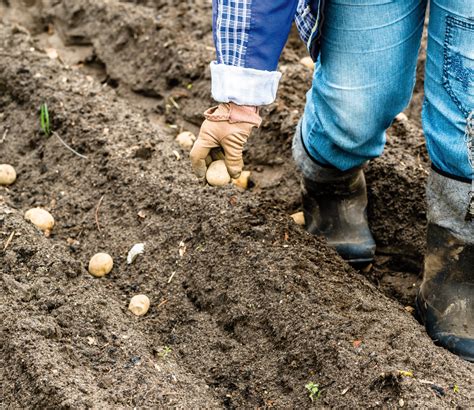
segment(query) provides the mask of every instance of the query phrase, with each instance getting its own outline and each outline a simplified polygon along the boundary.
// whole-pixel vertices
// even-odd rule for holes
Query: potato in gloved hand
[[[259,127],[261,123],[261,118],[258,113],[258,108],[250,106],[240,106],[233,103],[223,103],[216,107],[211,108],[204,113],[206,119],[201,128],[199,136],[193,147],[190,156],[193,169],[195,173],[201,180],[205,180],[207,168],[209,161],[205,160],[209,158],[212,149],[220,148],[223,151],[225,164],[229,175],[233,178],[238,178],[242,171],[243,165],[242,152],[245,144],[251,132],[254,127]]]

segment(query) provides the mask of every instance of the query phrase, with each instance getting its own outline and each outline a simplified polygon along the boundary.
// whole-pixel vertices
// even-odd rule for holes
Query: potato
[[[314,66],[315,66],[314,62],[311,57],[308,56],[303,58],[300,61],[301,64],[311,70],[314,70]]]
[[[190,151],[192,148],[196,139],[195,135],[190,132],[186,131],[181,133],[176,137],[176,140],[181,147],[185,150]]]
[[[242,171],[241,175],[236,179],[232,179],[232,183],[236,186],[245,190],[248,188],[248,184],[251,173],[250,171]]]
[[[408,121],[408,118],[406,114],[402,112],[398,114],[395,118],[395,120],[400,121],[398,122],[403,122]]]
[[[47,211],[41,208],[32,208],[26,212],[24,216],[28,220],[45,233],[45,235],[49,235],[54,226],[55,222],[53,216]]]
[[[213,186],[223,186],[229,184],[231,180],[231,178],[228,172],[224,160],[219,160],[213,162],[210,164],[206,174],[206,178],[208,183]]]
[[[108,254],[104,253],[97,253],[90,259],[89,266],[89,273],[96,277],[103,277],[111,271],[113,267],[113,261],[112,257]]]
[[[291,217],[294,221],[297,224],[303,226],[305,225],[305,220],[304,213],[302,212],[299,212],[292,214]]]
[[[141,294],[142,295],[137,295],[132,298],[129,304],[128,308],[131,312],[137,316],[141,316],[145,315],[148,311],[150,306],[150,302],[149,298],[145,295]]]
[[[0,164],[0,185],[10,185],[14,183],[16,179],[16,172],[14,168],[11,165],[7,164]]]

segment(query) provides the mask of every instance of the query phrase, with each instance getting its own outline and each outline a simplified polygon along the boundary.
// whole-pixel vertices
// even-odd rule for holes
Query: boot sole
[[[374,262],[374,259],[354,259],[350,260],[346,260],[347,263],[354,268],[354,269],[359,270],[366,268],[366,267]]]
[[[433,337],[428,330],[426,326],[426,311],[420,305],[420,298],[419,293],[416,298],[415,305],[415,318],[419,323],[425,327],[425,331],[432,340],[434,344],[443,348],[447,350],[451,353],[468,362],[474,363],[474,356],[467,356],[460,353],[455,349],[450,348],[446,345],[441,343],[441,340],[445,340],[445,337],[441,338]]]

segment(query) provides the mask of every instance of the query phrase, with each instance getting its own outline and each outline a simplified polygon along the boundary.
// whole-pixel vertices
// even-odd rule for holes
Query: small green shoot
[[[158,353],[158,356],[161,358],[165,358],[172,350],[169,346],[164,346],[161,351],[161,352]]]
[[[50,122],[48,107],[46,103],[42,103],[40,109],[40,123],[41,129],[46,136],[50,136],[51,133]]]
[[[309,393],[309,397],[312,402],[320,397],[321,393],[319,386],[319,384],[316,384],[312,382],[310,382],[304,386],[307,389]]]
[[[55,136],[67,149],[80,158],[87,159],[87,156],[81,154],[75,150],[70,146],[60,137],[56,131],[51,131],[50,118],[48,107],[46,103],[42,103],[40,107],[40,125],[41,129],[45,135],[49,137],[51,135]]]

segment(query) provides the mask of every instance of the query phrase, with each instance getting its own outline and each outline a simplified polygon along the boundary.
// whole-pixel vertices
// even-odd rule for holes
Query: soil
[[[278,100],[265,109],[263,127],[252,137],[244,157],[252,174],[251,190],[243,192],[233,187],[218,189],[200,186],[192,176],[186,156],[173,139],[181,129],[197,132],[204,109],[211,105],[208,63],[213,57],[210,1],[195,1],[27,1],[0,2],[0,161],[14,164],[19,176],[14,186],[0,189],[0,246],[2,281],[2,407],[122,408],[129,407],[237,408],[242,407],[308,408],[313,406],[348,407],[470,407],[474,402],[474,366],[435,346],[411,313],[422,264],[425,229],[424,185],[429,164],[418,119],[423,87],[417,86],[413,105],[390,127],[386,152],[368,167],[371,226],[379,246],[375,265],[364,273],[353,270],[323,242],[294,224],[289,215],[300,208],[299,177],[290,155],[292,133],[304,107],[304,95],[311,82],[311,73],[298,62],[306,54],[293,33],[280,63],[283,77]],[[58,222],[48,238],[24,220],[23,212],[34,206],[46,207]],[[114,270],[103,279],[92,278],[86,271],[89,258],[101,250],[114,256]],[[39,128],[39,106],[47,102],[54,131],[87,160],[68,151],[54,135],[46,137]],[[152,307],[145,317],[135,317],[127,308],[130,298],[139,293],[148,294]],[[145,253],[129,266],[125,257],[133,244],[145,242]],[[319,384],[321,395],[310,401],[307,383]]]

